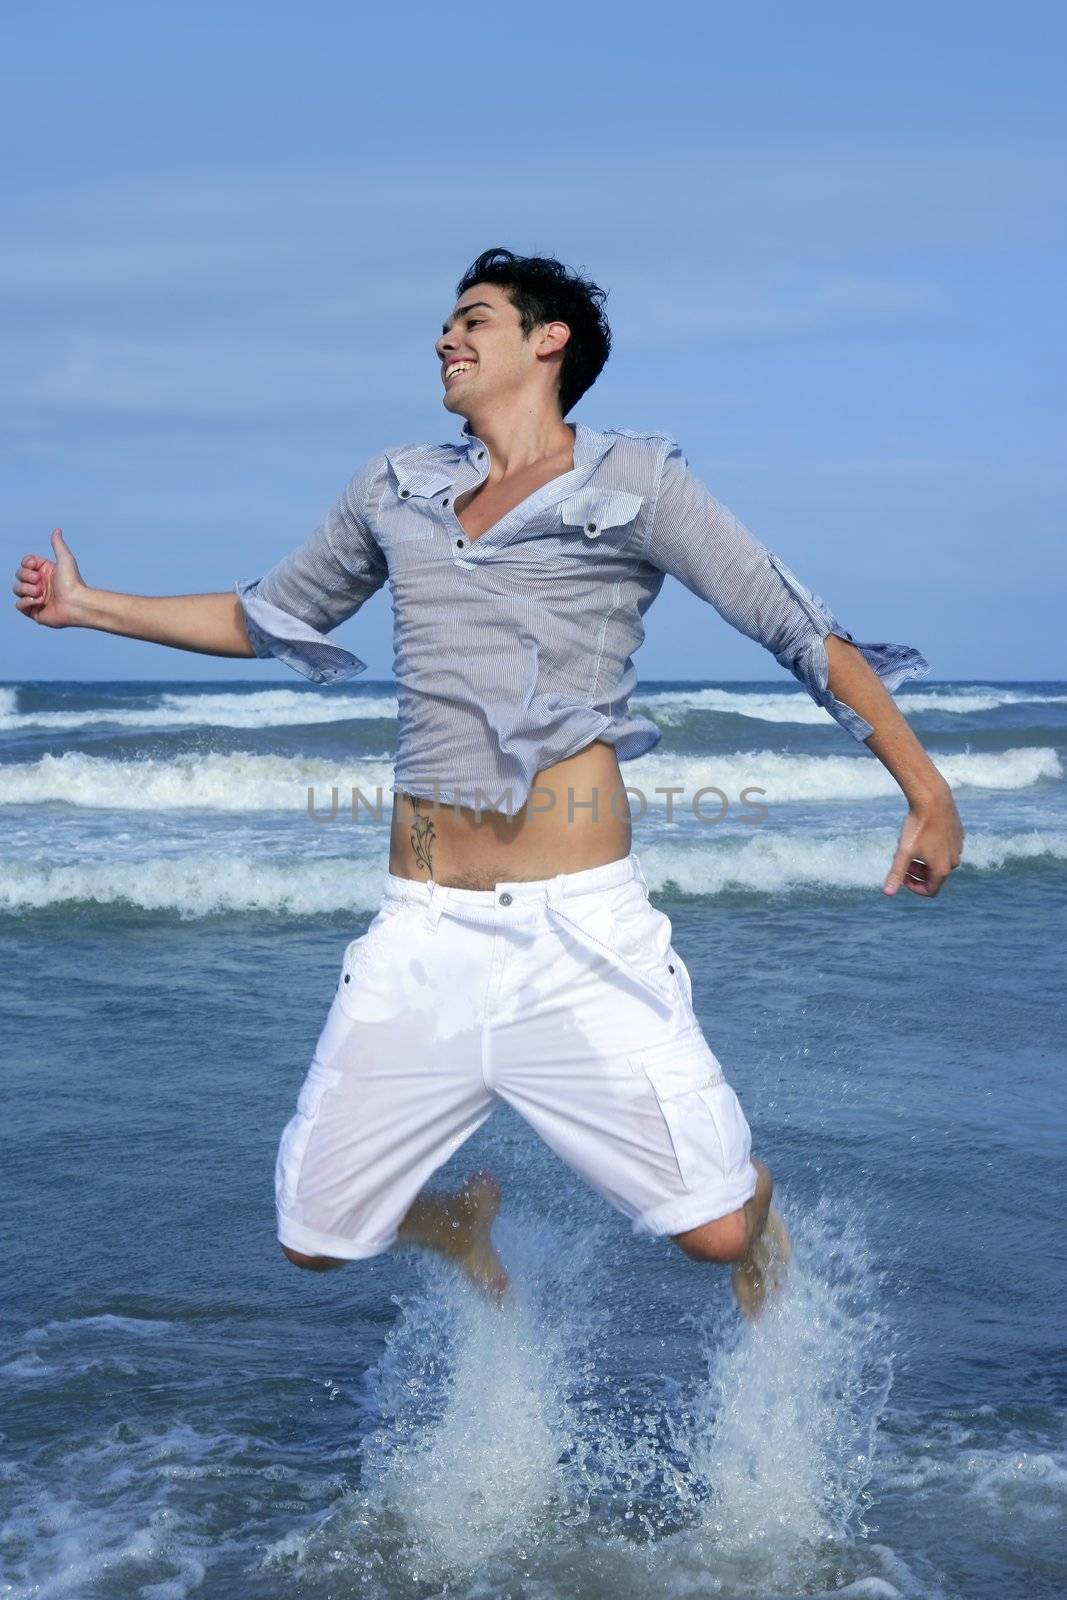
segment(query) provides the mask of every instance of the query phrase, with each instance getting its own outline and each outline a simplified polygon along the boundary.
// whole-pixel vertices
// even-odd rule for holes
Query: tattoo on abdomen
[[[434,828],[430,815],[424,815],[419,811],[420,804],[426,803],[417,798],[409,796],[408,798],[415,812],[411,835],[411,842],[417,863],[432,877],[431,845],[434,837]]]

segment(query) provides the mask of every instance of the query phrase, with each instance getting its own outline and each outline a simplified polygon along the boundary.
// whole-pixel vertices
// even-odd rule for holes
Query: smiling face
[[[529,391],[537,404],[558,390],[559,364],[570,332],[565,323],[546,323],[524,336],[517,310],[504,288],[490,284],[476,284],[461,296],[435,345],[444,389],[443,402],[445,409],[469,419],[476,408],[482,417]]]

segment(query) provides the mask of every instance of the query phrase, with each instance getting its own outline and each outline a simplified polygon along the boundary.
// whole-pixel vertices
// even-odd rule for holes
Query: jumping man
[[[612,344],[601,289],[550,258],[485,251],[465,273],[435,348],[446,410],[466,421],[457,442],[390,446],[366,461],[307,543],[235,592],[146,598],[87,586],[59,529],[52,534],[54,560],[27,554],[15,575],[16,608],[45,627],[83,626],[217,656],[278,658],[315,683],[332,684],[365,670],[365,664],[326,636],[388,581],[392,593],[399,714],[389,858],[381,904],[367,931],[345,948],[335,994],[276,1160],[277,1233],[286,1257],[301,1268],[329,1269],[403,1245],[436,1249],[485,1290],[502,1296],[508,1282],[490,1235],[501,1192],[491,1173],[474,1173],[457,1193],[426,1192],[425,1184],[502,1100],[510,1103],[565,1162],[645,1235],[670,1237],[694,1261],[728,1263],[742,1313],[755,1318],[791,1249],[766,1165],[752,1157],[749,1125],[698,1020],[689,973],[633,853],[629,805],[620,766],[655,747],[661,730],[629,708],[644,617],[669,572],[767,650],[896,778],[909,807],[883,888],[933,897],[960,860],[963,833],[951,794],[890,694],[929,666],[911,647],[856,643],[823,602],[704,488],[673,437],[564,421],[603,369]]]

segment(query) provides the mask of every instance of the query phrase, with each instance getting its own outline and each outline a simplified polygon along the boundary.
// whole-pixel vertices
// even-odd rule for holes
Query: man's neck
[[[576,435],[574,426],[564,422],[558,410],[548,413],[523,410],[517,406],[513,412],[496,410],[491,417],[472,416],[469,420],[469,432],[484,442],[488,448],[493,467],[494,477],[519,473],[549,458],[572,456]]]

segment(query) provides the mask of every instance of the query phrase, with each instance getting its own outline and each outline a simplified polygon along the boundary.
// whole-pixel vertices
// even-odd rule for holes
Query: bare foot
[[[759,1319],[766,1299],[780,1294],[786,1281],[788,1263],[792,1255],[792,1241],[781,1214],[772,1206],[769,1210],[765,1226],[745,1257],[731,1268],[731,1283],[741,1312],[751,1323]]]
[[[500,1205],[501,1189],[498,1180],[488,1171],[482,1170],[471,1174],[459,1190],[451,1194],[425,1194],[417,1199],[402,1223],[399,1236],[401,1241],[418,1244],[435,1250],[453,1263],[475,1287],[499,1304],[509,1286],[508,1278],[491,1238],[491,1229]]]
[[[499,1301],[508,1288],[508,1277],[490,1236],[501,1200],[501,1188],[497,1178],[487,1171],[480,1171],[471,1175],[461,1187],[455,1198],[452,1229],[456,1244],[447,1252],[467,1278],[477,1287]]]

